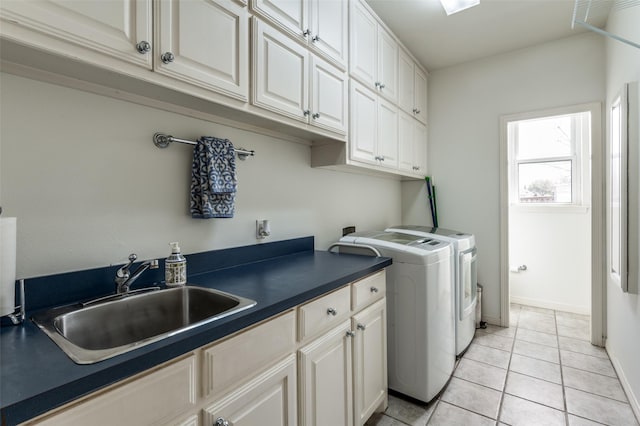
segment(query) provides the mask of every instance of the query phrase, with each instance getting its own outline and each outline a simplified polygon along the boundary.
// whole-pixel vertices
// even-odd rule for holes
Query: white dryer
[[[456,355],[461,355],[470,344],[475,334],[476,322],[477,287],[477,252],[474,235],[447,229],[412,225],[406,226],[394,226],[386,229],[387,232],[393,232],[402,233],[416,237],[426,237],[448,242],[452,244],[454,252],[453,258],[456,314]]]
[[[427,403],[442,390],[453,372],[455,360],[455,336],[453,291],[451,285],[451,266],[453,250],[450,243],[428,238],[411,236],[406,234],[375,231],[354,233],[341,238],[341,242],[375,247],[381,254],[393,258],[393,264],[387,269],[388,384],[389,388]],[[350,250],[341,248],[341,253]]]

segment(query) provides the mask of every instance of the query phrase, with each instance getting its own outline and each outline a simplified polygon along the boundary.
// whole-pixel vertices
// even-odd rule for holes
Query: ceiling
[[[366,0],[371,7],[413,54],[429,71],[550,41],[588,31],[580,26],[571,27],[575,0],[481,0],[480,5],[449,16],[445,14],[439,0]],[[604,26],[612,2],[599,0],[606,6],[596,8],[589,17],[589,23],[599,27]]]

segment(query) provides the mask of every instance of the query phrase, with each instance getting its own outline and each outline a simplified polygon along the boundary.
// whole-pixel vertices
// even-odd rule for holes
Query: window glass
[[[518,136],[516,150],[518,160],[561,157],[573,155],[572,138],[572,121],[571,116],[556,116],[546,118],[531,120],[527,120],[518,122]]]
[[[572,160],[558,161],[542,162],[522,163],[518,164],[518,182],[519,186],[518,190],[519,202],[524,203],[572,203]]]

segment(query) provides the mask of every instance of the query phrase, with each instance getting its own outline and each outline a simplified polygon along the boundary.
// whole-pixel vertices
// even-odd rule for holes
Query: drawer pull
[[[136,46],[137,51],[141,54],[145,54],[151,51],[151,45],[149,42],[145,41],[140,41]]]
[[[355,335],[356,334],[352,331],[350,330],[346,332],[346,337],[354,337]]]
[[[378,288],[377,288],[373,286],[370,289],[371,293],[377,293],[379,291]]]
[[[328,308],[327,310],[327,314],[330,315],[335,316],[337,315],[337,311],[333,308]]]
[[[221,417],[220,417],[216,419],[214,424],[212,425],[215,426],[234,426],[230,422]]]
[[[161,59],[164,64],[168,64],[174,61],[175,59],[175,57],[173,53],[171,52],[166,52],[161,55]]]
[[[365,330],[366,328],[367,327],[363,324],[359,323],[357,325],[357,329],[360,330]]]

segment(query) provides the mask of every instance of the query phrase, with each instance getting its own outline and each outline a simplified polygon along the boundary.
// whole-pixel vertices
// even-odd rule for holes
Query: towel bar
[[[153,141],[157,148],[165,148],[169,146],[173,142],[174,142],[192,145],[196,145],[198,143],[195,141],[187,140],[173,137],[173,136],[162,133],[155,133],[153,137]],[[249,156],[255,156],[255,150],[248,150],[241,148],[235,148],[234,150],[236,154],[240,160],[245,160]]]

